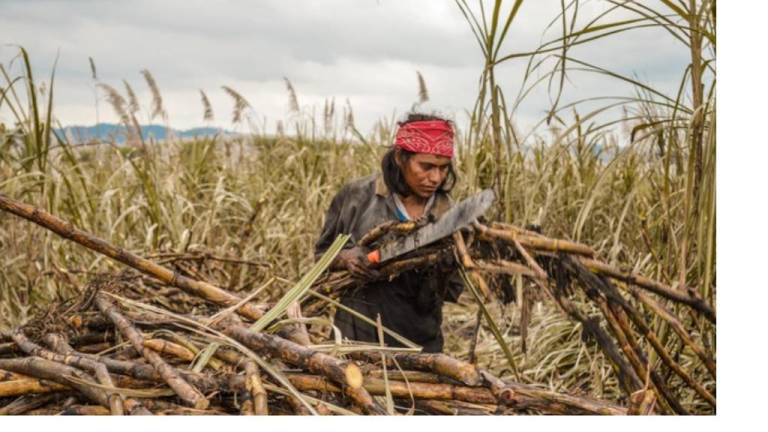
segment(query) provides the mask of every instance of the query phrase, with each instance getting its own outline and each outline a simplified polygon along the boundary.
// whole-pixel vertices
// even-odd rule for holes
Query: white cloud
[[[92,124],[96,119],[88,56],[95,58],[100,79],[122,90],[122,79],[128,80],[146,106],[151,98],[138,71],[147,67],[159,83],[172,125],[183,129],[203,123],[198,89],[204,89],[212,100],[219,125],[229,127],[231,101],[219,88],[226,84],[243,93],[258,113],[273,121],[286,115],[287,95],[282,77],[288,76],[297,90],[302,105],[316,105],[319,112],[325,99],[335,98],[338,107],[349,97],[361,130],[367,130],[378,118],[391,116],[392,111],[405,112],[417,97],[416,70],[421,71],[427,82],[434,109],[459,116],[473,105],[483,61],[478,45],[457,6],[451,1],[340,0],[324,1],[138,1],[3,1],[0,5],[0,22],[5,42],[22,45],[30,51],[37,80],[46,79],[58,50],[60,54],[56,82],[56,114],[64,124]],[[674,89],[685,66],[686,50],[660,29],[643,30],[573,49],[571,55]],[[557,20],[544,38],[541,32],[559,13],[559,0],[524,2],[501,51],[505,53],[526,51],[560,34]],[[571,100],[597,94],[631,94],[632,88],[598,77],[588,77],[573,73],[564,100]],[[509,99],[519,90],[524,62],[519,60],[499,67],[498,79]],[[543,114],[549,103],[544,87],[520,106],[519,118],[524,123]],[[605,2],[584,2],[579,23],[605,8]],[[13,47],[0,47],[0,58],[6,61],[15,54]],[[101,120],[115,120],[104,104],[100,104]]]

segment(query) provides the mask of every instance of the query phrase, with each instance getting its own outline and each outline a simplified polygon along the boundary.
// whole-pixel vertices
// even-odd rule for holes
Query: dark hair
[[[412,194],[412,191],[406,182],[400,167],[396,161],[396,154],[399,150],[402,163],[405,163],[416,153],[392,146],[383,157],[381,163],[383,179],[389,190],[395,192],[404,197]],[[453,188],[457,180],[457,176],[452,161],[448,168],[448,172],[443,182],[437,189],[438,192],[449,193]],[[409,113],[404,121],[398,122],[398,127],[411,122],[433,120],[443,120],[453,125],[451,121],[445,119],[435,115],[419,113]]]

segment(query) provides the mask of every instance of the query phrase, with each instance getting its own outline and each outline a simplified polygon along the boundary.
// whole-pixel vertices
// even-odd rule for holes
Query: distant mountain
[[[115,141],[119,143],[125,142],[126,138],[126,129],[122,124],[103,123],[99,123],[93,126],[69,126],[56,130],[57,133],[70,137],[75,142],[85,142],[93,140]],[[233,133],[226,130],[209,127],[199,127],[183,130],[169,129],[164,126],[153,124],[140,126],[142,137],[145,139],[152,137],[157,140],[163,140],[169,137],[169,132],[179,138],[189,138],[211,136],[219,134],[230,135]]]

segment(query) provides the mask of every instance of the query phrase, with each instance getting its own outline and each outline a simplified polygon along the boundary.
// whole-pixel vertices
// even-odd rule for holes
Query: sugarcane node
[[[345,368],[345,377],[347,385],[353,388],[359,388],[363,386],[363,382],[364,380],[363,375],[359,367],[353,362],[349,362]]]

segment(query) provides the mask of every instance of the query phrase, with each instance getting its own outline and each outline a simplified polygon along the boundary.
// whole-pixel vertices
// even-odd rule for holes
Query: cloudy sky
[[[63,124],[94,124],[97,119],[94,89],[87,57],[95,59],[99,80],[123,91],[123,78],[131,84],[147,112],[151,97],[139,70],[150,69],[160,87],[171,125],[179,129],[204,125],[198,88],[206,91],[213,105],[216,126],[231,128],[232,101],[220,88],[224,84],[238,90],[253,106],[256,119],[266,119],[269,128],[288,115],[289,104],[283,77],[289,78],[296,90],[303,110],[321,112],[324,100],[334,98],[338,107],[350,100],[358,127],[366,133],[377,119],[405,113],[417,99],[417,70],[424,74],[431,101],[423,109],[436,110],[464,122],[478,92],[478,79],[484,60],[469,26],[453,0],[354,0],[294,1],[106,0],[0,0],[0,59],[7,67],[17,51],[12,45],[23,45],[30,53],[37,79],[47,80],[58,52],[55,85],[55,114]],[[636,77],[673,94],[686,64],[686,48],[661,30],[649,29],[626,33],[622,37],[572,49],[571,56]],[[545,34],[546,27],[558,15],[560,0],[531,0],[524,2],[501,51],[507,53],[527,51],[559,35],[559,22]],[[631,95],[632,88],[597,75],[572,73],[563,100],[610,95]],[[550,98],[544,86],[525,100],[515,115],[517,123],[530,126],[546,112]],[[519,91],[525,62],[518,60],[499,67],[498,80],[510,99]],[[605,1],[585,1],[579,11],[581,23],[605,8]],[[115,115],[100,101],[99,121],[116,121]],[[9,113],[0,111],[0,120],[8,121]],[[18,60],[11,65],[18,71]]]

